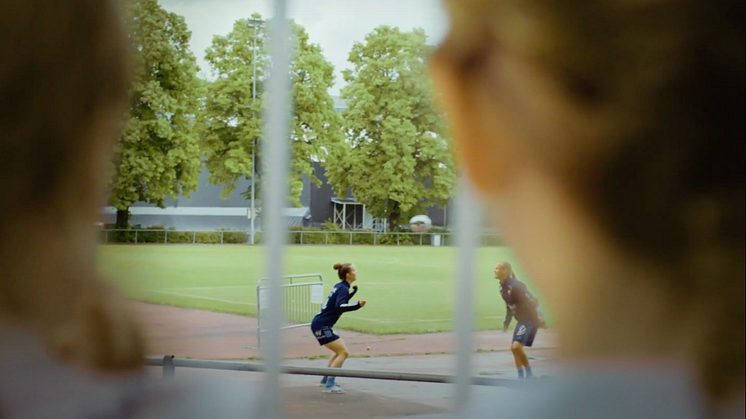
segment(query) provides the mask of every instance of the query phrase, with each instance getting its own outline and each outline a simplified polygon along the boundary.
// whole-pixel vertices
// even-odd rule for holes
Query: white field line
[[[368,264],[383,265],[397,265],[402,263],[401,259],[397,258],[398,259],[386,259],[382,261],[368,261]],[[306,259],[316,261],[318,260],[318,256],[314,255],[292,255],[287,258],[290,260],[302,259]]]
[[[197,295],[177,292],[165,290],[158,290],[152,289],[147,291],[152,292],[165,294],[186,297],[206,300],[222,302],[230,304],[243,305],[256,306],[256,303],[248,302],[242,302],[230,300],[208,297]]]
[[[357,316],[347,314],[343,317],[362,321],[383,324],[421,323],[431,323],[452,321],[452,318],[430,319],[409,319],[405,320],[395,319],[376,319]],[[256,303],[246,302],[242,302],[231,300],[208,297],[165,290],[148,290],[148,291],[165,294],[200,299],[221,302],[229,304],[242,305],[256,306]],[[479,317],[482,319],[502,319],[505,317],[495,316],[489,316],[485,317]],[[235,288],[233,287],[214,287],[217,288]]]
[[[165,290],[207,290],[230,289],[256,289],[256,285],[240,285],[238,286],[205,286],[187,287],[183,287],[169,288]]]
[[[387,324],[417,323],[426,323],[441,322],[452,321],[452,318],[440,319],[409,319],[405,320],[391,319],[375,319],[367,318],[351,315],[343,315],[344,318],[348,318],[357,320],[362,321],[378,323]],[[503,319],[503,317],[490,316],[488,317],[480,317],[480,319]]]
[[[404,285],[415,286],[423,285],[442,284],[444,281],[412,281],[390,282],[370,282],[364,281],[359,284],[361,288],[368,285],[379,286],[400,286]],[[239,285],[237,286],[208,286],[186,287],[169,288],[166,290],[208,290],[231,289],[256,289],[256,285]]]

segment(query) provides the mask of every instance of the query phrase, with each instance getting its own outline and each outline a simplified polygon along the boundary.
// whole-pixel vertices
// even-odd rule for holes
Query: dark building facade
[[[310,202],[311,224],[317,226],[326,221],[335,222],[342,227],[342,219],[347,220],[344,228],[359,229],[380,229],[380,221],[374,219],[365,209],[364,205],[357,203],[351,190],[347,190],[347,197],[338,197],[329,183],[325,173],[325,168],[318,161],[314,166],[314,174],[321,182],[320,187],[310,182]],[[451,224],[450,204],[446,209],[434,206],[427,209],[425,214],[431,218],[434,226],[445,227]]]

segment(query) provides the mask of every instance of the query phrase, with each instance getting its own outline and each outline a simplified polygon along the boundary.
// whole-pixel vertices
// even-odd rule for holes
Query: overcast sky
[[[370,33],[375,27],[382,25],[396,26],[404,30],[423,28],[429,36],[429,43],[436,44],[445,36],[448,24],[444,11],[439,0],[290,0],[290,17],[305,27],[312,42],[320,45],[326,58],[334,65],[336,73],[336,83],[331,93],[337,95],[343,83],[341,71],[348,67],[347,56],[354,42],[363,41],[366,34]],[[235,20],[248,17],[256,11],[266,18],[272,17],[272,0],[158,0],[163,7],[184,17],[192,33],[191,46],[204,77],[210,77],[210,68],[204,60],[204,52],[209,46],[214,35],[224,35],[230,32]]]

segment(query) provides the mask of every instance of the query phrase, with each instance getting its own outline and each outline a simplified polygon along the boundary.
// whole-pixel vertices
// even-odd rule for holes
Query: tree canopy
[[[427,74],[426,60],[433,50],[428,44],[424,30],[404,32],[396,28],[384,26],[375,29],[362,43],[355,43],[348,57],[353,68],[344,72],[346,84],[341,94],[348,104],[343,116],[348,142],[334,150],[336,164],[329,164],[327,175],[336,192],[342,196],[351,186],[356,200],[363,203],[374,216],[388,219],[395,227],[403,217],[420,213],[428,206],[446,204],[452,193],[456,178],[443,113],[437,108],[434,91]]]
[[[112,205],[125,213],[132,204],[139,201],[154,203],[162,207],[165,198],[188,194],[197,189],[202,166],[200,157],[199,134],[195,123],[202,83],[197,77],[197,67],[195,58],[189,49],[190,33],[182,17],[164,10],[156,0],[125,0],[124,5],[126,11],[129,39],[131,43],[134,59],[130,106],[124,122],[123,132],[116,147],[115,175],[110,183],[111,192],[110,199]],[[118,217],[118,225],[127,222]]]
[[[258,24],[262,16],[254,14],[251,23],[247,18],[236,21],[231,32],[225,36],[214,36],[212,45],[205,53],[216,79],[209,83],[204,117],[205,121],[204,146],[207,166],[210,172],[210,182],[224,187],[223,197],[232,192],[238,179],[252,177],[252,148],[256,145],[258,181],[261,179],[261,164],[262,118],[266,101],[265,88],[270,60],[267,46],[268,42],[269,22]],[[329,150],[342,141],[341,116],[335,111],[332,97],[328,93],[334,81],[333,65],[324,58],[321,48],[316,44],[310,43],[305,28],[293,22],[292,29],[293,56],[290,70],[293,83],[293,125],[291,131],[292,148],[291,165],[293,174],[290,178],[291,201],[297,204],[303,187],[302,175],[306,175],[316,182],[312,165],[313,161],[325,161]],[[256,102],[252,98],[254,65],[256,65]]]

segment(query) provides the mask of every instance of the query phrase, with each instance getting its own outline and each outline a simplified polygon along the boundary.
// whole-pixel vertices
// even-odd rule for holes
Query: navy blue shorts
[[[513,341],[521,344],[526,347],[530,347],[532,346],[537,333],[538,328],[534,324],[526,323],[528,324],[518,323],[513,336]]]
[[[322,346],[340,339],[340,336],[336,335],[331,327],[327,326],[323,326],[319,328],[315,328],[312,324],[311,329],[315,337],[321,346]]]

